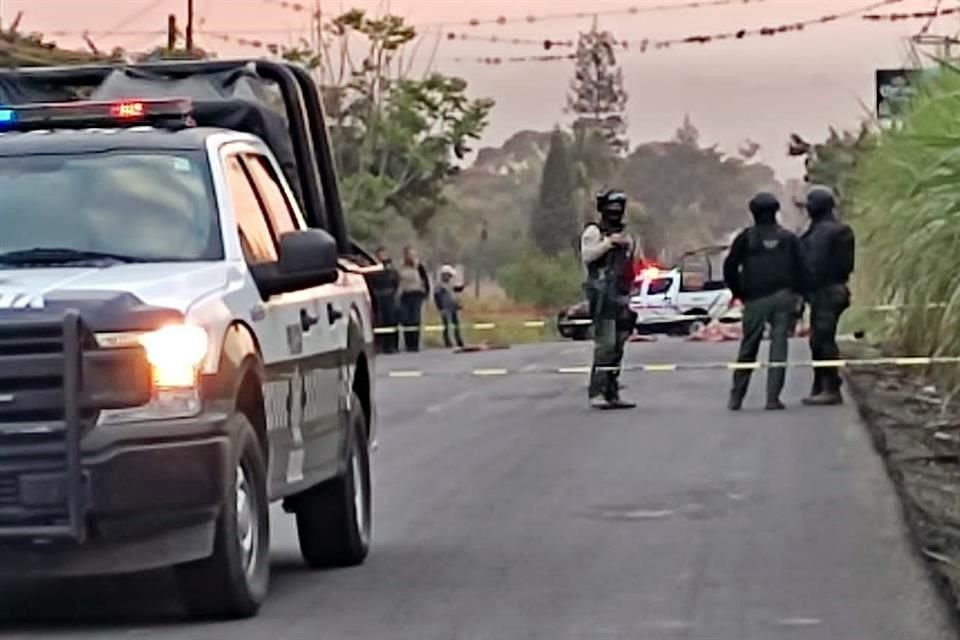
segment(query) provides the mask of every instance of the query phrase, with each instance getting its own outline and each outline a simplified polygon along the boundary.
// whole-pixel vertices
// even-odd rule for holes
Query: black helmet
[[[807,197],[806,208],[810,216],[814,218],[821,217],[832,213],[836,205],[835,197],[831,189],[821,186],[816,186],[809,191]]]
[[[751,212],[756,222],[760,224],[776,222],[776,214],[780,208],[780,203],[776,196],[768,192],[760,192],[751,199],[749,206]]]
[[[623,191],[612,189],[597,194],[596,205],[597,209],[604,221],[618,226],[621,225],[625,213],[627,197]]]

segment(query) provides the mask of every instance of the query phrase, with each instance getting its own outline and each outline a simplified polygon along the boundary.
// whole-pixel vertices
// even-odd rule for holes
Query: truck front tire
[[[297,497],[294,509],[297,524],[299,544],[304,561],[312,568],[342,567],[359,565],[364,561],[369,551],[372,523],[372,489],[366,419],[359,397],[354,393],[351,400],[350,424],[346,434],[346,471],[340,476],[308,490]]]
[[[235,434],[230,470],[216,526],[213,554],[208,558],[176,567],[176,578],[182,598],[190,613],[197,616],[223,618],[243,618],[255,615],[266,596],[269,579],[269,507],[266,486],[266,468],[264,456],[250,420],[244,414],[237,412],[230,417],[229,432]]]

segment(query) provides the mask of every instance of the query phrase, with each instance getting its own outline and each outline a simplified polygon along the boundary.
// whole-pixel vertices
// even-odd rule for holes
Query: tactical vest
[[[795,260],[793,243],[789,232],[778,226],[754,226],[746,231],[747,251],[742,265],[741,280],[744,293],[751,298],[763,297],[784,289],[795,289],[798,284],[795,280]]]
[[[617,315],[620,310],[627,306],[633,278],[633,246],[628,247],[615,247],[597,259],[586,264],[587,277],[585,285],[592,313],[603,312],[610,315]],[[589,223],[584,227],[584,231],[591,226],[601,227],[595,223]]]

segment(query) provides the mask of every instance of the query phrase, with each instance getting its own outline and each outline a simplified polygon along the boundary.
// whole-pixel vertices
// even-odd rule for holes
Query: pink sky
[[[824,136],[829,125],[853,126],[863,112],[861,102],[872,107],[874,68],[900,65],[906,54],[906,38],[922,26],[922,21],[874,23],[855,18],[778,36],[704,45],[692,45],[642,53],[635,47],[620,54],[630,100],[628,113],[632,143],[670,137],[687,112],[701,131],[703,141],[733,151],[746,137],[761,143],[763,159],[774,165],[784,178],[799,174],[803,168],[784,154],[785,141],[792,130],[814,139]],[[533,55],[544,53],[539,46],[441,40],[435,61],[439,70],[467,78],[473,95],[492,97],[498,102],[483,144],[498,144],[519,129],[547,129],[570,120],[561,112],[572,68],[570,61],[489,66],[454,59],[459,57]],[[143,49],[162,42],[167,13],[178,13],[184,21],[186,0],[0,0],[0,16],[6,24],[19,10],[24,13],[21,30],[42,32],[69,31],[55,40],[66,46],[81,46],[81,33],[87,29],[101,48]],[[770,0],[754,4],[602,17],[599,24],[623,40],[660,39],[794,22],[867,5],[871,0]],[[418,24],[590,11],[685,3],[678,0],[322,0],[325,14],[356,6],[375,10],[384,6]],[[218,51],[221,56],[257,55],[257,50],[224,43],[214,36],[221,33],[287,44],[307,34],[307,15],[279,6],[279,0],[195,0],[198,17],[204,22],[197,36],[199,46]],[[504,25],[458,26],[439,29],[510,38],[572,40],[591,20],[570,18]],[[937,0],[905,0],[879,12],[932,9]],[[955,34],[960,30],[960,16],[951,15],[934,22],[932,32]],[[944,0],[944,7],[958,4]]]

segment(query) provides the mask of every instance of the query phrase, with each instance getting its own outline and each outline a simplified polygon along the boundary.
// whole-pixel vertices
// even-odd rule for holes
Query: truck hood
[[[185,312],[193,303],[215,291],[226,288],[230,266],[224,262],[168,263],[122,264],[101,268],[81,267],[0,269],[0,309],[22,306],[39,307],[46,299],[83,298],[83,292],[113,292],[130,294],[146,304]]]

